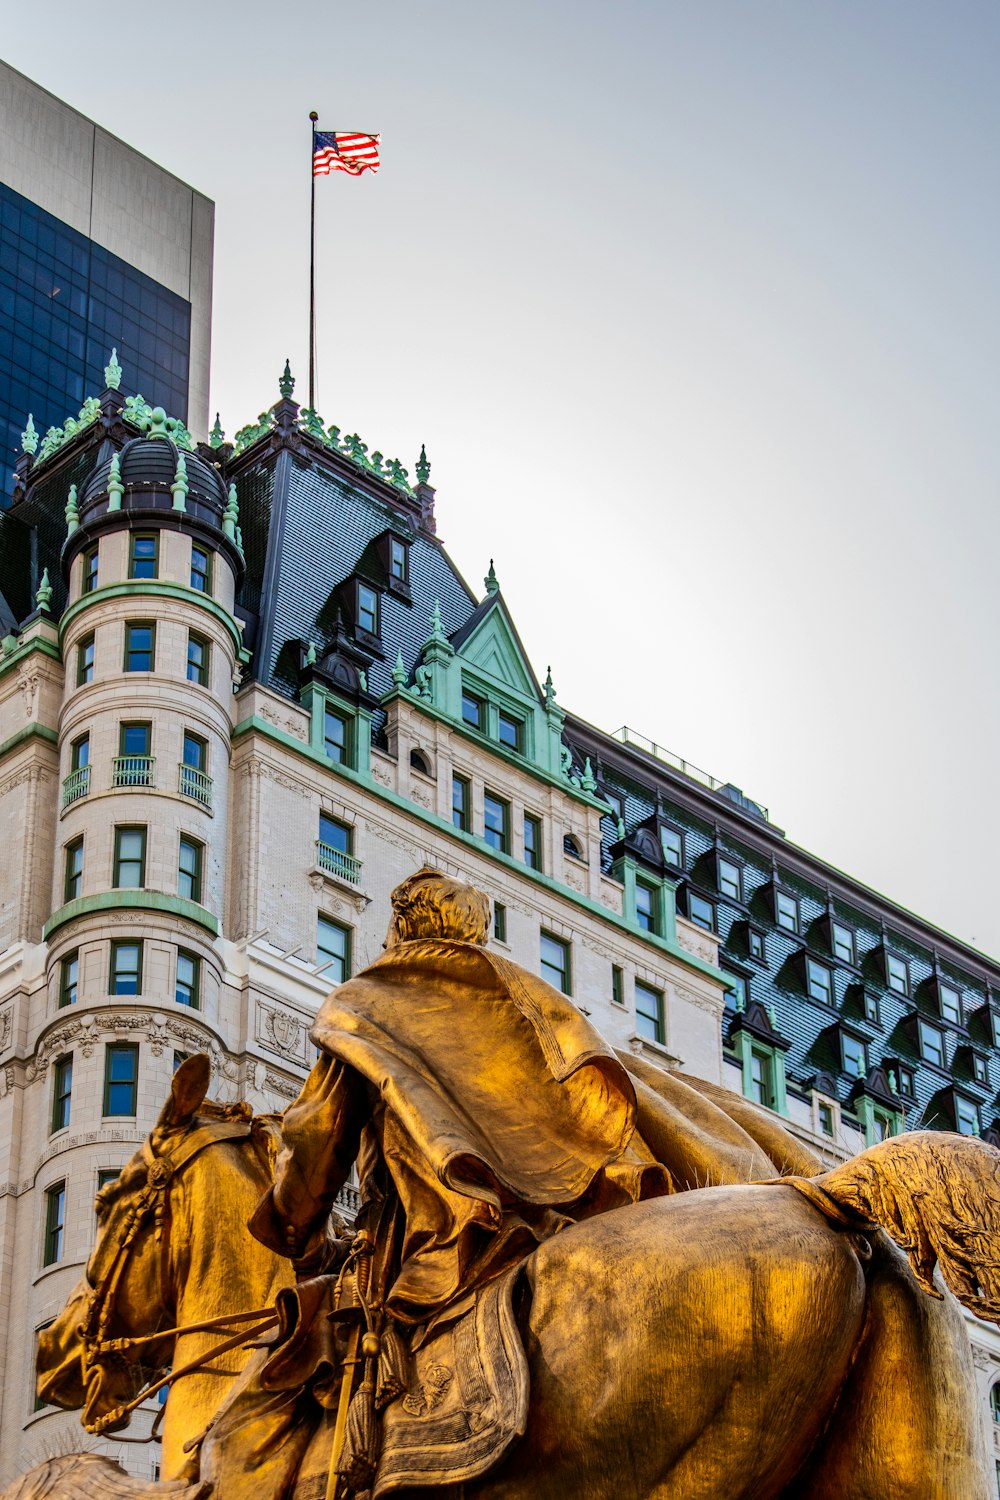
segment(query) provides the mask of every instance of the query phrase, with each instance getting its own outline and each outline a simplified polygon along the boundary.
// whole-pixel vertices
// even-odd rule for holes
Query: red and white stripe
[[[352,175],[359,175],[366,170],[377,172],[380,164],[378,146],[381,136],[347,132],[335,132],[337,150],[330,147],[317,148],[314,153],[314,176],[328,175],[333,171],[342,171]]]

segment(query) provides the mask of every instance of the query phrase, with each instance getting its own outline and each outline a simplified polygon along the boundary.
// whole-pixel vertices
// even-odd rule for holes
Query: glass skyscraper
[[[8,505],[20,439],[29,410],[39,434],[76,412],[85,397],[103,390],[103,369],[114,346],[124,371],[123,387],[187,422],[191,318],[190,303],[0,182],[0,433],[3,503]]]

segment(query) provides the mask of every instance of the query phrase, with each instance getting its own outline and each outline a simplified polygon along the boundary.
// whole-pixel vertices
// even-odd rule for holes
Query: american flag
[[[360,175],[366,169],[376,172],[380,166],[378,148],[380,136],[354,132],[322,132],[313,130],[313,176],[329,175],[333,171],[343,171],[353,175]]]

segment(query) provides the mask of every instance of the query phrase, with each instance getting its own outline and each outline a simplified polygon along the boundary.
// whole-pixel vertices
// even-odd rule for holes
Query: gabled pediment
[[[492,595],[480,606],[462,629],[452,639],[457,655],[480,675],[501,685],[508,690],[538,702],[542,698],[541,690],[512,621],[500,596]]]

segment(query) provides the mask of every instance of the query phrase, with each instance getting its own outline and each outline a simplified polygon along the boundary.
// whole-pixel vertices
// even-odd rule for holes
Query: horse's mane
[[[281,1115],[271,1113],[254,1115],[250,1104],[244,1101],[225,1103],[205,1098],[199,1106],[197,1115],[180,1130],[161,1132],[157,1126],[150,1137],[156,1155],[157,1145],[178,1141],[191,1130],[210,1128],[215,1123],[248,1123],[250,1127],[248,1141],[268,1175],[272,1177],[281,1139]],[[148,1182],[148,1166],[141,1153],[135,1154],[123,1167],[119,1176],[100,1189],[95,1198],[95,1210],[100,1224],[121,1198],[141,1190]]]

